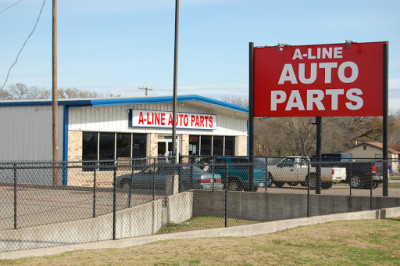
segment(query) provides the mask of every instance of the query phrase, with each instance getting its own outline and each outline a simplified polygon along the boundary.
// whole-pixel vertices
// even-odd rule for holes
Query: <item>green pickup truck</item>
[[[223,184],[228,176],[228,190],[234,190],[239,191],[243,190],[248,191],[250,190],[249,179],[249,170],[251,165],[247,158],[221,157],[216,157],[214,160],[214,173],[221,175]],[[270,186],[272,181],[266,173],[265,164],[254,163],[253,168],[254,186],[253,191],[257,191],[258,187]]]

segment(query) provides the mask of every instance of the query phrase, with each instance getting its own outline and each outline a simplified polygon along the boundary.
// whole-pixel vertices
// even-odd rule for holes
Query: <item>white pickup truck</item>
[[[303,186],[307,186],[308,178],[310,178],[310,188],[315,189],[317,185],[317,180],[316,167],[310,167],[308,171],[308,167],[309,162],[308,158],[299,156],[291,156],[283,159],[277,164],[275,165],[268,166],[268,171],[273,182],[277,187],[282,187],[286,183],[292,186],[297,186],[299,183]],[[338,183],[346,180],[346,168],[334,167],[324,167],[322,164],[321,171],[321,188],[326,189],[331,188],[334,183]]]

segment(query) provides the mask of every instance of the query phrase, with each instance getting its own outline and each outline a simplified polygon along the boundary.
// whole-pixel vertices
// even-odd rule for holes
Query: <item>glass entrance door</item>
[[[158,157],[167,157],[171,155],[172,153],[172,141],[159,141],[158,144]]]
[[[168,161],[168,157],[171,156],[172,156],[172,137],[170,136],[162,136],[163,138],[158,139],[158,153],[159,161],[161,158],[165,158],[166,161]],[[179,143],[180,136],[177,136],[176,146],[177,152],[176,156],[179,158],[180,152],[180,147]]]

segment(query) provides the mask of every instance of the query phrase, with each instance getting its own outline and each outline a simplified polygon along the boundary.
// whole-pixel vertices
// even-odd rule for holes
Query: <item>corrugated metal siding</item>
[[[171,129],[158,129],[154,128],[150,129],[136,128],[128,128],[129,114],[129,109],[144,110],[172,111],[172,103],[161,103],[159,104],[154,104],[132,105],[96,107],[70,108],[69,119],[69,130],[91,131],[108,132],[128,132],[147,133],[152,132],[162,134],[171,134]],[[233,116],[234,112],[232,112],[232,116],[222,115],[217,113],[211,109],[202,109],[202,110],[191,107],[186,104],[178,104],[178,112],[199,113],[217,114],[217,130],[186,130],[177,129],[177,134],[227,135],[232,135],[236,136],[243,135],[247,135],[247,120],[238,118]]]
[[[52,160],[52,111],[51,106],[26,106],[22,107],[0,107],[0,122],[1,126],[0,133],[0,161],[21,160]],[[59,140],[59,159],[62,160],[63,146],[63,107],[60,105],[58,112],[59,120],[58,124]]]

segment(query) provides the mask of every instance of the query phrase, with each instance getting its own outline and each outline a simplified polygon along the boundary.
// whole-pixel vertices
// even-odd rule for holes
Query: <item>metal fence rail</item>
[[[166,225],[184,223],[195,217],[202,217],[204,228],[233,226],[238,224],[298,218],[319,215],[400,206],[400,176],[397,169],[390,168],[388,187],[388,196],[384,196],[382,186],[384,171],[382,162],[374,159],[355,159],[343,162],[313,161],[299,159],[297,162],[287,158],[250,158],[242,157],[181,157],[178,164],[173,164],[171,158],[147,158],[139,160],[76,162],[0,162],[0,193],[1,197],[0,220],[0,252],[78,243],[154,234]],[[388,161],[389,166],[397,165],[398,161]],[[54,175],[58,176],[59,184],[54,184]]]

